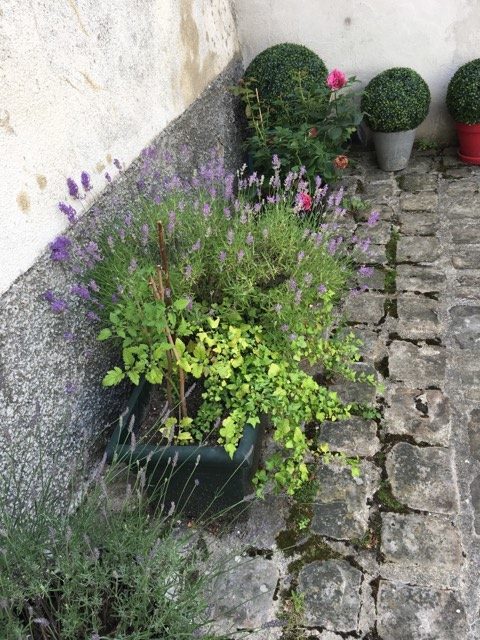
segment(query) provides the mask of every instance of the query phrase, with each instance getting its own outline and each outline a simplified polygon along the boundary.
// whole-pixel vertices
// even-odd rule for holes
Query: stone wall
[[[104,390],[99,383],[115,356],[105,345],[95,341],[96,328],[86,321],[84,314],[52,315],[42,296],[46,289],[52,289],[60,294],[69,292],[72,282],[58,263],[52,263],[47,249],[26,273],[17,279],[0,300],[0,492],[8,494],[12,501],[19,496],[34,495],[45,482],[50,480],[59,500],[65,495],[65,490],[75,468],[82,468],[83,459],[101,450],[123,405],[128,389]],[[229,167],[239,166],[238,104],[227,89],[241,76],[242,66],[238,57],[234,57],[224,70],[190,107],[155,138],[148,148],[149,176],[162,175],[170,158],[179,158],[187,145],[193,155],[191,163],[194,167],[204,160],[213,146],[219,149]],[[108,216],[115,212],[130,209],[139,195],[138,180],[144,180],[145,154],[141,155],[104,190],[91,209],[84,214],[74,233],[88,233],[89,225],[95,224],[95,216]],[[8,260],[15,261],[17,257],[12,247]],[[44,476],[40,479],[40,467]]]

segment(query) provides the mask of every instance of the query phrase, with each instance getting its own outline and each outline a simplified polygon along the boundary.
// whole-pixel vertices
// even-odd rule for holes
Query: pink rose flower
[[[327,86],[333,91],[337,91],[344,87],[347,83],[347,79],[345,74],[341,71],[337,69],[334,69],[328,74],[326,82]]]
[[[303,192],[299,194],[298,199],[298,203],[301,209],[301,210],[308,211],[311,209],[312,205],[312,197],[307,193]]]

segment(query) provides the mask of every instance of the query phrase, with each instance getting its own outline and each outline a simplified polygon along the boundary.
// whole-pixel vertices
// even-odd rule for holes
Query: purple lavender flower
[[[308,285],[306,286],[310,286],[313,280],[313,275],[310,273],[306,273],[304,277],[304,282]]]
[[[84,170],[81,174],[81,183],[84,190],[86,192],[90,191],[93,188],[90,182],[90,178],[89,174],[85,171]]]
[[[76,384],[72,382],[68,382],[65,386],[65,392],[68,394],[72,394],[76,392],[78,388]]]
[[[371,238],[367,238],[358,242],[357,246],[362,252],[367,253],[369,249],[371,242]]]
[[[122,167],[120,162],[116,157],[113,161],[114,166],[120,171]]]
[[[93,311],[89,311],[86,313],[86,317],[88,320],[93,322],[100,321],[100,317],[94,312]]]
[[[209,203],[205,203],[203,206],[203,214],[205,218],[209,218],[211,214],[211,207]]]
[[[299,289],[295,292],[295,298],[294,296],[295,304],[298,305],[299,305],[302,299],[302,291],[303,290]]]
[[[275,196],[268,195],[266,199],[268,204],[275,204],[276,200]]]
[[[274,310],[277,312],[275,313],[279,313],[281,312],[283,308],[282,304],[278,303],[276,305],[275,303]]]
[[[297,261],[298,263],[302,262],[305,256],[305,252],[303,251],[299,251],[297,255]]]
[[[70,177],[67,180],[67,185],[69,193],[70,196],[75,199],[79,199],[79,188],[75,181]]]
[[[251,232],[247,235],[246,242],[246,244],[250,246],[251,245],[253,244],[254,240],[254,238]]]
[[[122,296],[125,290],[125,289],[123,285],[118,285],[117,288],[117,293]]]
[[[59,236],[50,244],[51,256],[50,256],[53,261],[63,262],[69,260],[70,256],[70,248],[72,243],[68,237],[64,236]]]
[[[281,162],[278,155],[276,154],[274,154],[272,158],[272,168],[275,170],[279,170],[281,165]]]
[[[287,285],[290,291],[295,292],[298,288],[298,286],[294,278],[290,278],[287,282]]]
[[[111,183],[112,181],[112,179],[109,173],[107,171],[105,174],[105,178],[107,182]]]
[[[186,307],[187,310],[190,311],[192,310],[193,306],[193,298],[191,296],[187,296],[188,303]]]
[[[225,207],[223,211],[226,219],[229,220],[231,219],[231,212],[229,208],[227,207]]]
[[[372,211],[368,219],[367,223],[369,226],[373,226],[376,224],[377,224],[380,219],[380,213],[377,211]]]
[[[167,233],[168,235],[172,235],[175,229],[176,221],[176,214],[174,211],[170,211],[168,214],[169,221],[167,227]]]
[[[66,216],[70,224],[74,224],[77,220],[77,213],[73,206],[67,204],[59,201],[58,206],[59,210]]]
[[[230,245],[232,245],[234,238],[234,233],[233,229],[229,229],[227,232],[227,243]]]
[[[373,275],[374,271],[373,267],[362,265],[358,270],[359,275],[363,277],[370,277]]]
[[[124,223],[126,227],[130,227],[132,225],[133,217],[132,213],[130,212],[128,212],[126,216],[124,218]]]
[[[132,258],[129,265],[128,270],[129,273],[132,274],[135,272],[138,267],[138,265],[137,261],[133,256]]]
[[[224,198],[227,200],[231,200],[233,196],[234,175],[230,173],[225,176],[224,185]]]
[[[317,291],[320,295],[326,293],[327,289],[327,288],[324,284],[320,284],[317,288]]]
[[[88,288],[84,285],[82,284],[77,284],[71,287],[71,293],[81,298],[81,299],[88,300],[90,299],[90,292]]]
[[[115,293],[111,295],[111,302],[115,304],[119,301],[119,296]]]
[[[280,328],[282,332],[287,332],[289,329],[289,325],[287,324],[282,324]]]
[[[141,243],[144,247],[148,244],[149,234],[149,227],[147,223],[144,223],[141,227]]]
[[[191,252],[196,252],[200,250],[201,246],[201,244],[200,239],[198,239],[191,248]]]
[[[226,259],[227,255],[225,251],[221,251],[219,255],[219,259],[220,263],[224,263]]]
[[[191,278],[192,274],[192,265],[188,264],[187,264],[184,269],[184,275],[187,280],[188,280]]]
[[[248,220],[247,213],[244,211],[243,211],[240,217],[240,223],[242,224],[246,224]]]
[[[289,334],[289,340],[292,341],[296,340],[298,336],[297,335],[296,333],[293,333]]]
[[[71,331],[65,331],[63,335],[65,341],[67,342],[71,342],[75,340],[75,334]]]
[[[51,311],[54,313],[58,314],[62,313],[68,309],[68,305],[66,301],[56,297],[52,290],[47,290],[43,296],[46,301],[49,302]]]
[[[92,279],[89,283],[88,285],[92,291],[97,292],[101,291],[100,290],[100,288],[96,281]]]
[[[241,249],[237,253],[237,261],[240,263],[245,255],[245,251]]]

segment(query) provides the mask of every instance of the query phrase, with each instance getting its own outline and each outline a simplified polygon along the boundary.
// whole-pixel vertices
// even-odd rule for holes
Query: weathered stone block
[[[387,393],[387,405],[384,415],[383,427],[387,433],[401,435],[411,435],[418,443],[423,442],[435,445],[448,445],[450,430],[450,407],[448,398],[439,390],[428,390],[412,389],[397,385]]]
[[[440,329],[438,314],[438,302],[427,297],[413,294],[404,294],[397,297],[397,309],[398,321],[396,331],[401,338],[410,339],[421,339],[434,338],[439,335]]]
[[[399,219],[401,234],[409,236],[433,236],[437,232],[439,225],[438,215],[433,212],[426,213],[418,212],[401,212]]]
[[[454,267],[459,270],[466,269],[478,269],[480,266],[480,245],[461,246],[457,246],[451,260]]]
[[[391,223],[380,219],[378,223],[372,226],[362,223],[357,226],[355,234],[358,238],[370,238],[372,244],[379,244],[377,245],[385,244],[389,241],[391,233]]]
[[[467,638],[468,627],[464,608],[454,591],[419,587],[385,581],[381,580],[378,595],[378,617],[377,626],[379,637],[383,640],[462,640]]]
[[[397,182],[403,191],[417,192],[420,191],[434,191],[437,189],[438,181],[438,174],[434,173],[411,173],[407,174],[398,175]]]
[[[369,509],[367,503],[378,488],[380,474],[378,468],[372,464],[364,461],[361,468],[361,477],[353,478],[349,468],[345,465],[340,463],[320,464],[316,476],[319,483],[319,490],[312,505],[313,513],[311,532],[340,540],[347,540],[362,537],[368,528]]]
[[[384,315],[384,310],[385,296],[380,293],[368,291],[354,296],[349,297],[345,305],[345,313],[349,322],[364,323],[370,323],[375,324],[379,322]]]
[[[450,330],[456,344],[462,349],[480,349],[480,307],[476,306],[456,306],[450,309],[450,315],[451,319]]]
[[[440,245],[438,239],[432,236],[423,236],[413,237],[408,236],[404,237],[400,237],[397,246],[397,262],[429,263],[433,262],[440,257]]]
[[[438,203],[438,197],[436,193],[428,192],[422,192],[413,194],[409,193],[403,193],[400,197],[400,206],[403,211],[435,211]]]
[[[390,346],[389,367],[389,371],[391,379],[405,382],[409,386],[413,388],[421,387],[441,386],[444,381],[446,356],[445,352],[445,348],[436,346],[424,345],[420,347],[408,342],[394,341]]]
[[[252,558],[238,557],[236,562],[232,560],[226,564],[225,568],[216,578],[206,596],[209,604],[209,615],[214,622],[212,630],[219,635],[230,633],[238,629],[252,630],[267,624],[276,618],[277,603],[273,599],[280,574],[275,562],[259,557]]]
[[[453,469],[453,459],[451,450],[437,447],[430,447],[422,448],[406,443],[397,443],[388,454],[385,464],[393,495],[401,502],[414,509],[439,513],[455,513],[458,508],[458,497],[457,486]]]
[[[386,564],[391,564],[394,571],[398,569],[399,579],[435,587],[439,582],[445,586],[452,586],[456,583],[463,561],[462,548],[458,531],[453,525],[452,518],[442,515],[399,514],[389,513],[382,515],[381,548]]]
[[[380,448],[380,442],[377,436],[377,426],[375,422],[361,419],[362,418],[354,417],[347,420],[343,420],[332,422],[325,422],[320,425],[319,430],[319,436],[320,440],[329,443],[330,450],[343,452],[347,455],[369,457],[373,456]]]
[[[329,386],[330,390],[336,392],[344,403],[352,403],[356,402],[366,404],[371,404],[375,402],[377,391],[375,386],[367,382],[352,381],[344,379],[339,379]],[[360,362],[353,365],[353,369],[358,373],[363,373],[367,375],[374,375],[374,379],[378,379],[375,370],[370,363]]]
[[[318,561],[308,564],[301,569],[299,576],[299,592],[303,594],[305,603],[304,616],[306,625],[322,627],[328,630],[342,633],[355,632],[358,627],[358,620],[361,602],[360,597],[360,587],[362,580],[362,573],[344,560],[330,560],[323,562]]]
[[[406,265],[397,265],[396,287],[398,291],[416,291],[425,293],[430,292],[438,292],[444,290],[446,279],[445,273],[441,270],[432,266]]]

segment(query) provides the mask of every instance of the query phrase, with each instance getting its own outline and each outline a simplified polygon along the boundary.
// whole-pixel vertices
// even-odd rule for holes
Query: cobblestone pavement
[[[254,505],[247,522],[241,523],[222,542],[223,548],[248,548],[250,553],[236,556],[236,570],[217,579],[212,615],[218,618],[217,631],[255,640],[291,640],[355,638],[390,640],[479,640],[480,631],[480,169],[459,164],[452,149],[439,154],[416,154],[405,171],[393,174],[380,171],[368,155],[359,156],[358,164],[346,181],[349,195],[358,194],[381,212],[382,222],[370,231],[360,219],[357,233],[372,236],[371,262],[377,267],[369,292],[347,302],[348,317],[365,344],[363,368],[375,370],[385,389],[375,399],[383,417],[377,420],[353,419],[337,425],[324,424],[321,428],[332,449],[363,456],[362,478],[353,480],[347,468],[333,464],[318,468],[319,489],[309,506],[276,497]],[[336,385],[340,395],[350,400],[354,391],[349,385]],[[361,389],[363,400],[373,393],[368,387]]]

